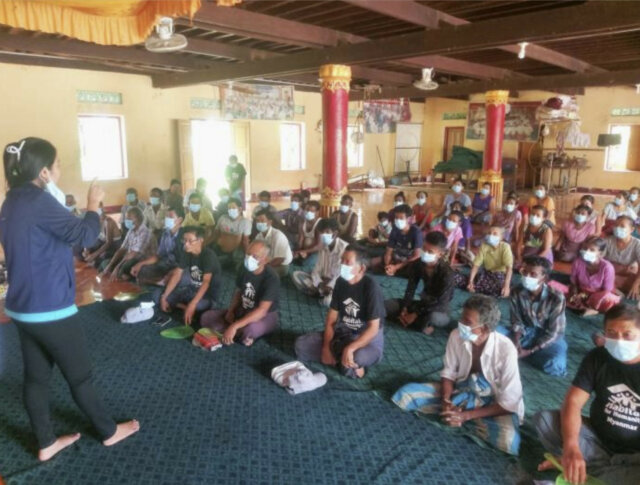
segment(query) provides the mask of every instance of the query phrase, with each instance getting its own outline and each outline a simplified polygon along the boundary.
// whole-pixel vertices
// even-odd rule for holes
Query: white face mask
[[[637,193],[633,193],[629,195],[629,199],[631,202],[635,202],[638,198],[638,194]]]
[[[587,216],[583,214],[576,214],[574,217],[575,222],[579,224],[582,224],[586,222],[587,218]]]
[[[437,260],[437,256],[435,254],[423,251],[421,253],[421,261],[426,264],[432,263],[436,261]]]
[[[306,220],[310,221],[315,219],[315,212],[309,211],[308,210],[305,214],[305,216]]]
[[[406,228],[407,224],[407,220],[405,219],[395,219],[394,221],[396,228],[400,229],[398,230],[403,230]]]
[[[487,243],[494,247],[497,247],[499,244],[501,240],[500,236],[490,234],[486,236],[486,239]]]
[[[458,225],[456,222],[449,220],[448,219],[445,223],[445,226],[447,230],[451,231],[455,229]]]
[[[522,279],[522,284],[524,288],[531,292],[537,291],[540,285],[540,283],[538,279],[534,277],[526,276],[525,275]]]
[[[531,225],[536,226],[540,225],[542,222],[542,218],[534,215],[530,217],[530,221]]]
[[[380,225],[385,228],[389,226],[389,222],[388,220],[384,220],[380,222]]]
[[[228,209],[228,214],[231,219],[236,219],[239,215],[239,209]]]
[[[252,272],[256,271],[258,269],[259,265],[259,261],[252,256],[251,255],[247,255],[244,260],[244,265],[247,271]]]
[[[481,194],[485,196],[486,196],[490,194],[490,189],[484,188],[481,190]]]
[[[545,197],[545,191],[540,189],[539,189],[535,191],[535,194],[537,198],[541,199]]]
[[[623,199],[618,197],[614,199],[614,203],[616,206],[620,206],[623,205],[624,200]]]
[[[297,211],[299,208],[299,202],[295,201],[292,201],[291,204],[291,208],[293,211]]]
[[[404,202],[402,201],[394,201],[394,206],[397,207],[404,204]]]
[[[598,258],[597,253],[593,251],[587,250],[581,250],[580,252],[583,260],[588,263],[594,263]]]
[[[508,204],[504,206],[504,210],[509,213],[513,212],[515,210],[516,206],[512,204]]]
[[[341,205],[340,207],[340,211],[343,213],[347,213],[350,209],[350,206],[346,205]]]
[[[461,322],[458,322],[458,326],[459,334],[462,340],[467,341],[473,343],[479,339],[479,335],[473,333],[473,328],[469,327]]]
[[[349,281],[353,279],[355,275],[354,275],[352,271],[352,267],[344,264],[341,264],[340,272],[340,276],[347,281]]]
[[[630,341],[606,338],[605,341],[605,348],[614,358],[622,362],[628,362],[636,359],[640,354],[640,343],[637,341]]]
[[[425,204],[426,202],[426,198],[421,197],[417,199],[417,200],[418,205],[422,205],[421,206]]]
[[[334,239],[333,234],[323,233],[322,232],[321,237],[322,243],[326,246],[330,246]]]
[[[454,185],[452,188],[452,189],[454,193],[458,193],[462,192],[462,186],[460,185]]]

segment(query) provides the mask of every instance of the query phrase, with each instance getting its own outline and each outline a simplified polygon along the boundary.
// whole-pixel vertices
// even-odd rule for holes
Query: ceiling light
[[[518,58],[520,59],[524,59],[526,56],[526,48],[529,43],[527,42],[520,42],[518,44],[520,48],[519,52],[518,53]]]

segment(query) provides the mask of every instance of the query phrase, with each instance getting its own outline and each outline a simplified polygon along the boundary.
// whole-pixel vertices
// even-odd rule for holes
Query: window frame
[[[128,163],[126,139],[125,120],[124,115],[109,113],[77,113],[78,131],[78,140],[80,153],[81,177],[83,182],[91,181],[95,179],[102,181],[123,180],[128,179]],[[84,162],[83,149],[84,145],[80,130],[80,120],[84,118],[86,119],[97,118],[112,118],[117,120],[119,129],[120,157],[120,169],[121,176],[111,177],[104,177],[86,176],[86,171]]]
[[[280,170],[288,172],[301,171],[306,170],[306,139],[305,122],[289,121],[279,123],[279,136],[280,158]],[[282,127],[287,125],[294,126],[298,129],[298,138],[300,158],[299,159],[298,167],[294,168],[286,168],[283,166],[284,158],[283,160],[284,151],[282,145]]]
[[[364,143],[362,143],[357,145],[358,149],[357,162],[359,162],[355,165],[349,164],[349,151],[347,148],[347,168],[364,168]],[[354,124],[348,124],[347,129],[347,146],[351,141],[351,135],[353,132],[358,130],[358,125]]]

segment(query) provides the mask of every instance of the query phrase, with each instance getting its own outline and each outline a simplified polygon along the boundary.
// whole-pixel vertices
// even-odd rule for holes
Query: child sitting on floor
[[[393,225],[389,222],[389,217],[387,212],[380,211],[377,215],[378,222],[376,226],[369,230],[367,238],[359,241],[360,244],[367,248],[367,252],[370,257],[379,257],[383,255],[388,242]]]
[[[484,183],[479,192],[475,194],[472,204],[472,213],[471,220],[473,223],[484,224],[490,224],[494,213],[495,213],[495,200],[491,194],[491,183]]]
[[[458,253],[459,241],[463,238],[462,231],[460,227],[460,223],[464,216],[460,211],[452,211],[443,221],[443,223],[436,225],[432,230],[432,232],[440,232],[444,234],[447,239],[447,253],[445,257],[449,260],[449,263],[453,266],[455,262],[456,254]]]
[[[589,206],[579,205],[574,210],[573,219],[565,221],[562,225],[560,234],[554,248],[556,257],[559,261],[567,262],[571,262],[576,259],[581,244],[591,236],[595,234],[596,228],[593,222],[588,220],[592,210]]]
[[[548,213],[546,208],[537,204],[531,209],[528,226],[525,230],[523,240],[518,246],[517,255],[517,261],[520,262],[525,258],[532,256],[538,256],[546,258],[553,265],[552,241],[553,237],[552,229],[545,221]]]
[[[513,241],[518,244],[520,239],[521,229],[523,221],[523,216],[518,207],[518,197],[512,193],[507,196],[504,206],[495,214],[493,225],[502,227],[504,235],[503,236],[504,241],[509,243]]]
[[[466,216],[467,212],[467,207],[463,206],[461,202],[457,201],[450,205],[452,212],[455,211],[463,215],[463,216],[460,222],[460,226],[463,236],[458,245],[459,253],[462,263],[468,264],[474,259],[474,254],[471,249],[471,247],[473,236],[473,229],[470,217]]]
[[[417,196],[416,203],[412,208],[414,217],[414,223],[420,230],[424,232],[429,226],[433,218],[433,214],[430,207],[427,202],[428,202],[428,194],[424,191],[418,191],[416,195]]]

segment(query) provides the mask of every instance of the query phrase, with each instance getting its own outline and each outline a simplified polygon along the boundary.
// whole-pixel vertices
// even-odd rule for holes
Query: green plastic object
[[[561,472],[556,479],[555,484],[558,485],[573,485],[564,478],[563,467],[553,455],[549,453],[544,454],[545,459],[549,460],[557,469]],[[588,476],[586,482],[585,480],[585,485],[606,485],[606,483],[594,477]]]
[[[167,329],[160,332],[160,335],[163,337],[173,339],[183,339],[190,338],[195,333],[193,327],[185,325],[184,326],[180,326]]]

